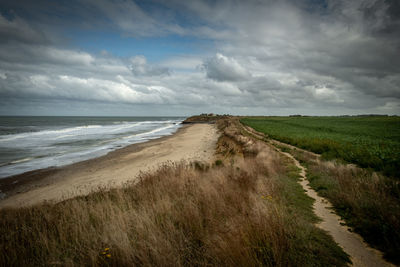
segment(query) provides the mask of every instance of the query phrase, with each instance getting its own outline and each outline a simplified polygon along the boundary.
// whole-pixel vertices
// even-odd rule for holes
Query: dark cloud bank
[[[52,1],[21,1],[2,4],[0,19],[0,114],[69,115],[187,115],[202,112],[279,115],[298,113],[318,115],[356,114],[365,113],[400,114],[400,2],[396,0],[312,1],[219,1],[153,1],[146,4],[130,1],[96,1],[86,0],[63,5]],[[173,36],[209,40],[210,46],[201,54],[182,54],[152,62],[139,54],[126,58],[116,57],[105,51],[98,53],[80,50],[62,34],[71,29],[94,30],[99,28],[116,32],[126,38],[161,38]]]

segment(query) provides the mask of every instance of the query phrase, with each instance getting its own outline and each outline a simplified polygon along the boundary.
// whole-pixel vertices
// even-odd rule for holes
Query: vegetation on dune
[[[197,116],[192,116],[186,119],[182,122],[183,124],[196,123],[214,123],[219,120],[221,119],[225,119],[229,117],[229,115],[222,115],[210,113],[208,114],[203,113],[205,114],[195,115]]]
[[[349,260],[347,256],[327,234],[313,225],[317,220],[312,211],[312,200],[306,196],[298,182],[298,169],[264,143],[242,135],[232,122],[225,120],[217,123],[223,133],[218,143],[219,159],[211,166],[199,162],[191,164],[182,163],[166,165],[155,172],[142,174],[139,183],[128,185],[122,188],[95,192],[87,196],[74,198],[57,204],[45,204],[27,208],[0,210],[0,265],[111,265],[178,266],[187,265],[202,266],[207,265],[230,266],[344,266]]]
[[[251,127],[258,131],[262,132],[274,139],[321,154],[326,159],[339,158],[351,163],[354,163],[364,168],[371,168],[377,171],[382,171],[385,175],[400,178],[400,117],[376,116],[359,116],[357,117],[249,117],[241,119],[242,123]]]

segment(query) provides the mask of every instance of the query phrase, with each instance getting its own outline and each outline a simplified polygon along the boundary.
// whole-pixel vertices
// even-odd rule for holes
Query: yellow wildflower
[[[265,196],[261,196],[262,199],[272,200],[273,199],[271,195],[267,195]]]

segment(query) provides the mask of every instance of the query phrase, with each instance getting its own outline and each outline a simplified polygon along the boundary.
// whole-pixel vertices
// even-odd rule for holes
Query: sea
[[[56,166],[61,166],[105,155],[111,151],[130,145],[173,134],[180,126],[185,117],[43,117],[21,117],[0,117],[0,178],[19,174],[33,170]]]

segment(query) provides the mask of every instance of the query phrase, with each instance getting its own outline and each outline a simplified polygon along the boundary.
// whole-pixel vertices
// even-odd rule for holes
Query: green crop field
[[[329,159],[334,158],[339,158],[366,168],[371,168],[378,171],[382,171],[385,175],[400,178],[400,117],[378,116],[359,116],[355,117],[249,117],[241,119],[242,123],[251,127],[258,131],[262,132],[274,139],[287,143],[321,154],[325,158]]]

